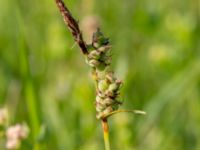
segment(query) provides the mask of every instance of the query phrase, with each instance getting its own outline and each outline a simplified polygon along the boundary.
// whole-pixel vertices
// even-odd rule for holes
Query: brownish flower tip
[[[63,17],[65,23],[72,34],[74,38],[75,42],[76,41],[83,53],[84,54],[88,54],[87,48],[85,43],[82,37],[82,33],[80,31],[79,26],[75,19],[73,17],[68,9],[65,5],[63,1],[61,0],[55,0],[58,7]]]

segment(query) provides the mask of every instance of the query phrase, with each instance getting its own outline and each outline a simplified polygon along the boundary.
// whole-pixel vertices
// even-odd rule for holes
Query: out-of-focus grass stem
[[[21,79],[23,82],[23,87],[24,97],[27,107],[28,112],[28,116],[30,120],[30,129],[32,137],[34,141],[33,143],[35,143],[33,147],[34,147],[34,150],[39,150],[39,145],[35,142],[39,133],[39,123],[38,112],[38,108],[35,90],[34,91],[34,86],[32,76],[30,72],[30,67],[29,62],[28,53],[26,45],[26,40],[24,30],[25,32],[25,28],[21,14],[19,10],[17,10],[18,24],[20,32],[19,39],[19,59],[19,63],[21,74]]]

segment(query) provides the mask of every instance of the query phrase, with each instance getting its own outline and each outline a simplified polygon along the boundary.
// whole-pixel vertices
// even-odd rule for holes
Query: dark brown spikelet
[[[65,5],[63,1],[61,0],[55,0],[58,7],[64,19],[64,21],[67,26],[71,32],[73,36],[75,41],[76,41],[83,53],[84,54],[88,54],[87,48],[82,36],[82,34],[79,28],[79,26],[77,22],[73,17],[68,9]]]

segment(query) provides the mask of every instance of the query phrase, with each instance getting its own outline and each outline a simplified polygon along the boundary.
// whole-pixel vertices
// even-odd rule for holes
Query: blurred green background
[[[105,35],[110,37],[113,48],[113,60],[112,67],[118,77],[124,81],[122,92],[123,108],[132,109],[141,109],[147,112],[147,116],[138,116],[124,113],[113,116],[109,119],[111,144],[112,150],[200,150],[200,0],[195,0],[125,0],[121,1],[115,0],[64,0],[76,19],[82,22],[89,16],[96,16]],[[75,44],[70,33],[64,24],[63,20],[53,0],[16,0],[8,1],[0,0],[0,105],[9,109],[10,125],[17,123],[27,122],[31,132],[29,137],[23,144],[21,149],[32,149],[33,145],[38,145],[38,150],[103,150],[104,146],[100,121],[95,118],[94,98],[95,94],[94,86],[90,74],[90,69],[85,63],[84,58],[79,49]],[[2,149],[5,142],[0,142]]]

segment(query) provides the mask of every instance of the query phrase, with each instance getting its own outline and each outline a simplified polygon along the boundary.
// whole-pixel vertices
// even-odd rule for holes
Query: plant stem
[[[104,137],[105,150],[110,150],[110,146],[109,135],[109,128],[107,118],[103,118],[105,119],[102,119],[102,125]]]
[[[33,150],[39,150],[40,148],[40,144],[36,141],[39,133],[40,127],[40,122],[38,113],[39,111],[37,99],[37,95],[35,91],[34,86],[32,75],[30,69],[28,54],[28,49],[26,46],[28,41],[27,40],[26,34],[26,30],[22,17],[22,13],[21,15],[20,9],[17,9],[17,14],[19,26],[20,27],[19,29],[21,32],[19,36],[19,57],[21,76],[23,82],[24,88],[24,98],[26,102],[28,112],[28,116],[30,120],[31,134],[34,145],[33,148],[34,146]]]

